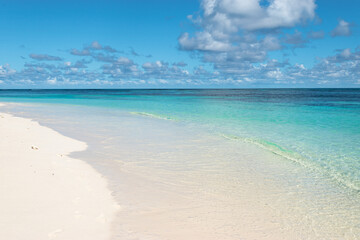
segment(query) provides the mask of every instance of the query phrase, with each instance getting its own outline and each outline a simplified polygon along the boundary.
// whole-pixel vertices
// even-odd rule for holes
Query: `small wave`
[[[344,174],[337,172],[333,169],[327,169],[318,165],[314,162],[312,162],[298,153],[291,150],[285,148],[275,143],[268,141],[260,139],[247,138],[238,136],[221,134],[225,138],[231,140],[236,140],[257,145],[258,146],[275,154],[297,163],[311,170],[314,170],[321,173],[325,174],[339,183],[351,189],[356,191],[360,191],[360,182],[355,179],[349,179],[349,177]]]
[[[268,141],[260,139],[246,138],[236,136],[228,135],[221,135],[224,137],[231,140],[237,140],[245,142],[254,144],[275,154],[297,162],[303,165],[308,165],[303,162],[304,158],[299,154],[295,152],[285,148],[275,143]]]
[[[138,115],[148,117],[160,119],[165,120],[172,120],[172,121],[176,120],[176,119],[166,116],[159,115],[150,113],[142,112],[130,112],[130,114]]]

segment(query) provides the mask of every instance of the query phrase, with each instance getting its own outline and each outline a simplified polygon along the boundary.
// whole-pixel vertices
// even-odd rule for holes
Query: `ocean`
[[[267,237],[286,236],[291,230],[295,239],[356,239],[360,233],[360,155],[360,89],[166,89],[162,90],[142,89],[113,90],[108,89],[90,90],[0,90],[0,102],[11,103],[0,110],[32,118],[69,136],[88,142],[89,151],[74,154],[87,161],[108,178],[117,200],[132,209],[162,209],[172,199],[177,199],[177,209],[187,205],[193,205],[199,219],[190,221],[194,224],[206,221],[200,217],[207,216],[208,227],[219,226],[219,221],[213,220],[221,216],[222,221],[243,224],[232,220],[238,216],[245,216],[272,229]],[[273,205],[256,213],[265,215],[264,219],[249,217],[249,213],[239,209],[238,203],[247,204],[255,208],[254,201],[263,206],[267,204]],[[231,223],[220,230],[232,237],[239,233]],[[266,239],[264,231],[249,225],[246,229],[262,239]],[[153,205],[134,204],[136,196],[145,196]],[[145,190],[158,193],[151,196],[137,189],[135,181],[142,182]],[[135,222],[119,221],[119,225],[137,229]],[[192,212],[184,212],[172,218],[183,222],[182,217]],[[122,196],[124,190],[133,192],[133,199]],[[221,210],[221,203],[234,207]],[[117,230],[118,237],[126,231],[122,228]],[[265,219],[277,222],[273,226],[268,224]],[[142,177],[135,178],[130,173],[138,173]],[[163,202],[158,198],[159,194],[168,200]],[[131,219],[132,212],[128,211],[126,216]],[[172,186],[161,186],[165,181]],[[299,228],[299,222],[307,227]],[[139,227],[137,232],[145,232]]]

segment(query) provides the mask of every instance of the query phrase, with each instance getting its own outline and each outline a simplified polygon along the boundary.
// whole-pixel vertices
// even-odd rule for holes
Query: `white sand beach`
[[[0,113],[0,239],[12,240],[75,239],[98,240],[110,238],[111,228],[111,223],[116,212],[119,208],[108,189],[106,180],[90,166],[82,161],[69,157],[68,154],[75,151],[83,151],[87,147],[85,143],[66,137],[29,119],[15,117],[8,114]]]

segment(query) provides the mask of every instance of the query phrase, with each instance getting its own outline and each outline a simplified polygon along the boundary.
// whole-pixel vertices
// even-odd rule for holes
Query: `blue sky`
[[[360,1],[352,0],[274,0],[270,1],[262,0],[157,0],[79,1],[75,0],[49,1],[13,1],[0,1],[0,25],[2,33],[0,39],[0,88],[139,88],[270,87],[360,87],[360,51],[359,18]]]

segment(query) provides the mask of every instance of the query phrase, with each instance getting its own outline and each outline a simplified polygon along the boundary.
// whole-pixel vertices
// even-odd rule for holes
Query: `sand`
[[[98,240],[111,238],[111,223],[119,208],[108,189],[106,180],[90,166],[82,161],[69,157],[69,153],[76,151],[83,151],[87,147],[85,143],[66,137],[29,119],[21,118],[6,114],[0,113],[0,239],[13,240],[25,240],[59,239],[63,240],[74,239]]]

